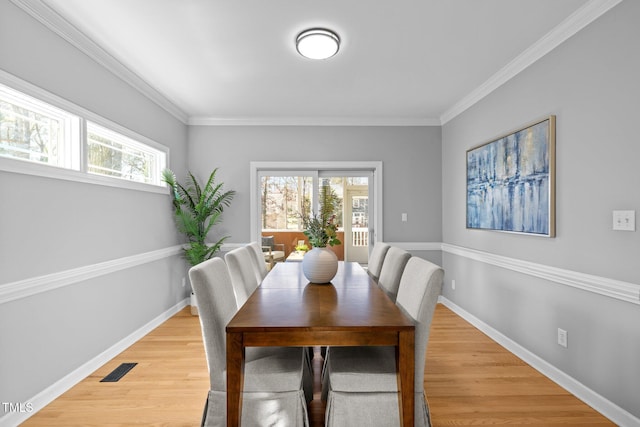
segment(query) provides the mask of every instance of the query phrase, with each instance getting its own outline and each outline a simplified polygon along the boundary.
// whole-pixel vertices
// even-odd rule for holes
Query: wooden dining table
[[[254,292],[226,326],[227,386],[227,426],[240,426],[245,348],[266,346],[396,346],[399,398],[400,425],[409,427],[414,425],[415,326],[413,320],[403,313],[358,263],[340,261],[337,274],[330,284],[311,284],[304,276],[301,263],[277,263]]]

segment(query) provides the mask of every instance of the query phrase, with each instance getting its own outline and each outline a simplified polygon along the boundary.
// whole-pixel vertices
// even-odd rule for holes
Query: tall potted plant
[[[224,208],[229,206],[235,194],[233,190],[223,191],[223,183],[216,184],[215,177],[218,169],[216,167],[210,175],[205,185],[201,186],[191,172],[188,173],[188,182],[184,185],[178,182],[173,172],[167,168],[163,172],[163,180],[172,188],[175,221],[178,231],[185,235],[188,241],[187,245],[184,249],[184,256],[191,265],[196,265],[212,257],[220,248],[224,242],[229,236],[225,236],[213,243],[208,243],[206,239],[214,226],[220,223]]]
[[[223,191],[223,183],[216,184],[215,176],[218,169],[216,167],[210,175],[205,185],[201,186],[193,175],[189,171],[187,184],[183,185],[178,182],[173,172],[167,168],[163,172],[163,181],[170,186],[172,191],[175,221],[178,231],[187,237],[188,242],[183,251],[184,258],[193,266],[211,258],[220,248],[224,242],[229,236],[224,236],[214,243],[207,243],[207,237],[214,226],[220,223],[223,209],[229,206],[236,191]],[[191,298],[191,314],[197,315],[197,302],[192,291]]]

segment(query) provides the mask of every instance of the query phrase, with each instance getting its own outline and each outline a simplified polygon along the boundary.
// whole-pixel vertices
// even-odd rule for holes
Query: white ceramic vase
[[[338,267],[338,260],[336,254],[331,250],[325,247],[314,247],[304,255],[302,262],[303,273],[310,282],[319,284],[328,283],[335,277]]]

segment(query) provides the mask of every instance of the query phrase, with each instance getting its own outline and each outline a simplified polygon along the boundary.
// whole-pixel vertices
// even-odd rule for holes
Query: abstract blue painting
[[[514,132],[474,148],[467,151],[467,228],[493,230],[533,234],[551,237],[555,236],[555,199],[554,195],[555,155],[555,116],[551,116]]]

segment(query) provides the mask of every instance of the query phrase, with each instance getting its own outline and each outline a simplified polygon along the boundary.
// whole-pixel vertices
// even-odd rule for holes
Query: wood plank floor
[[[434,426],[505,424],[539,426],[565,425],[588,426],[614,425],[610,421],[520,360],[445,307],[439,304],[434,317],[427,356],[425,387]],[[82,426],[198,426],[208,388],[208,376],[198,317],[191,316],[187,307],[26,421],[23,426],[69,427]],[[316,391],[309,411],[311,426],[316,427],[324,426],[324,406],[320,400],[320,385],[318,375],[322,361],[317,351],[314,360],[316,376]],[[122,363],[137,362],[136,366],[117,383],[100,383],[101,379]]]

